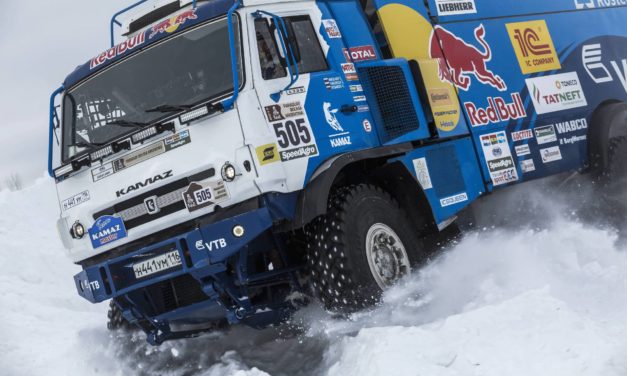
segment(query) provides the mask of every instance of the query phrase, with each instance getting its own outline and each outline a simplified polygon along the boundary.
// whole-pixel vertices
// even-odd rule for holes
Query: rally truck
[[[532,0],[508,2],[497,0],[237,0],[157,1],[136,3],[117,13],[111,21],[111,45],[69,74],[50,99],[49,172],[56,183],[61,214],[56,227],[70,258],[83,269],[74,278],[78,294],[92,303],[111,301],[110,326],[131,325],[144,330],[151,345],[191,336],[226,325],[244,324],[259,329],[282,322],[312,295],[331,311],[352,312],[376,305],[385,289],[421,266],[429,255],[424,240],[449,228],[468,205],[500,188],[569,171],[587,173],[607,187],[625,167],[622,160],[627,154],[627,6],[623,0]]]

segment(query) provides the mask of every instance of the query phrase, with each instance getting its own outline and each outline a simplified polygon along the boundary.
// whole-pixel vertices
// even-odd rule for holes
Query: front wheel
[[[338,312],[352,312],[372,306],[379,302],[383,291],[411,273],[412,268],[422,263],[426,258],[426,252],[418,234],[418,229],[413,225],[407,214],[391,196],[379,188],[368,184],[340,188],[329,201],[327,214],[317,219],[308,229],[308,264],[315,293],[327,309]]]

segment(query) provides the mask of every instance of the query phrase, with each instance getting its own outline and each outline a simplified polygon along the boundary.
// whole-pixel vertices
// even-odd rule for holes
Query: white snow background
[[[34,186],[20,192],[0,192],[0,375],[267,375],[493,375],[497,376],[564,375],[627,375],[627,251],[618,229],[578,219],[577,198],[560,199],[562,192],[539,185],[516,188],[481,205],[480,222],[496,224],[468,232],[408,280],[386,294],[384,304],[373,311],[352,316],[349,320],[333,318],[314,305],[298,313],[290,325],[262,331],[240,328],[193,340],[169,342],[157,349],[145,344],[141,333],[128,340],[122,333],[111,334],[105,328],[107,305],[91,305],[76,294],[72,276],[80,270],[67,259],[55,232],[55,221],[59,211],[52,181],[44,178]]]

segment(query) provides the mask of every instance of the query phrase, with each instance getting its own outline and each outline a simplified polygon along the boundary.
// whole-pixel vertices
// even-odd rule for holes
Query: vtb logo
[[[554,46],[552,39],[545,21],[543,20],[514,23],[507,24],[506,26],[523,74],[528,74],[546,71],[561,69],[561,65]]]

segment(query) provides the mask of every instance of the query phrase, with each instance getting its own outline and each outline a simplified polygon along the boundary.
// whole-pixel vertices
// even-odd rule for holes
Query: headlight
[[[223,180],[227,182],[231,182],[235,179],[237,175],[236,170],[234,166],[228,162],[222,167],[221,173]]]
[[[83,225],[78,221],[76,221],[72,226],[70,233],[72,237],[76,239],[80,239],[84,237],[85,233],[85,229]]]

